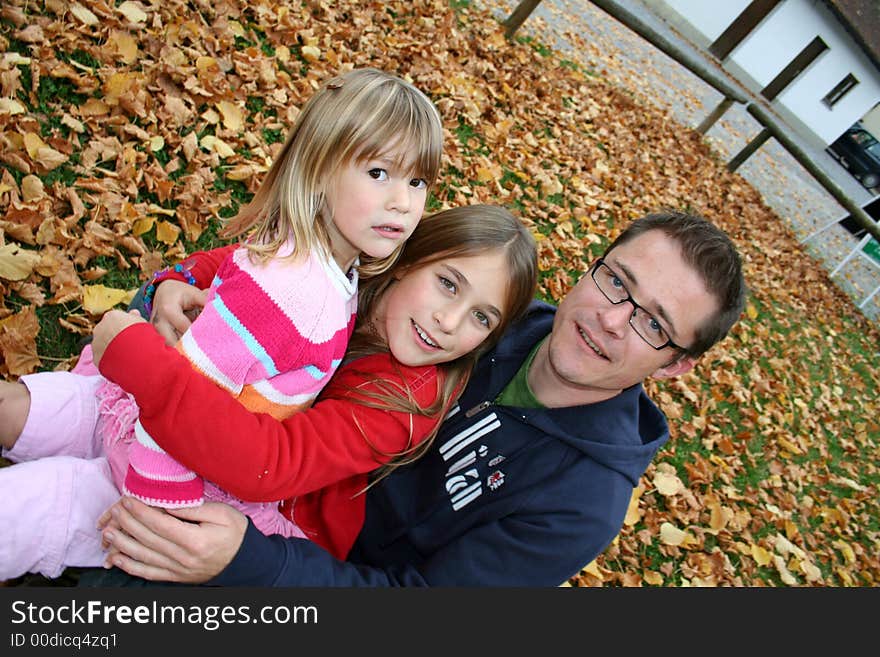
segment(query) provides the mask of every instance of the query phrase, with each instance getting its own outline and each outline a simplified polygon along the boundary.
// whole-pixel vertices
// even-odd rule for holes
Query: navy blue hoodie
[[[367,492],[366,522],[346,562],[337,560],[308,540],[264,536],[250,524],[234,561],[210,584],[262,586],[558,586],[599,555],[620,530],[635,485],[669,433],[665,417],[638,384],[611,399],[586,406],[552,409],[533,409],[499,406],[492,402],[513,377],[536,344],[550,332],[555,308],[536,301],[523,321],[510,329],[494,350],[481,359],[457,407],[451,411],[428,453],[415,463],[400,468]]]

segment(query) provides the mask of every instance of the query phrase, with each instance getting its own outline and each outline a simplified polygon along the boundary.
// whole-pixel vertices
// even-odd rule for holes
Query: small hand
[[[106,313],[95,327],[93,334],[92,348],[93,352],[93,358],[95,366],[99,366],[103,354],[111,341],[123,330],[134,324],[141,323],[145,321],[135,309],[127,312],[119,310],[111,310]]]
[[[204,306],[207,295],[207,291],[199,289],[189,284],[174,280],[168,280],[160,283],[157,287],[153,300],[151,322],[169,346],[173,346],[186,331]]]

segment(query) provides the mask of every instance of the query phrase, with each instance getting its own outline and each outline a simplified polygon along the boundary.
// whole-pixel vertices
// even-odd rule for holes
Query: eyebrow
[[[458,284],[463,287],[471,287],[468,279],[459,271],[447,263],[443,263],[443,267],[449,271],[453,276]],[[492,304],[487,304],[488,311],[496,316],[499,321],[502,319],[502,312]]]
[[[656,312],[669,326],[669,332],[673,338],[677,337],[678,333],[672,320],[662,305],[655,302]],[[619,261],[616,265],[622,272],[626,278],[632,282],[632,285],[638,288],[639,284],[637,278],[629,268],[624,264]],[[630,291],[629,294],[632,296]]]

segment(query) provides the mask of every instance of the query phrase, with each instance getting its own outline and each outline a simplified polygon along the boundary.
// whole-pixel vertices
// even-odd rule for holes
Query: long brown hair
[[[407,241],[394,269],[362,281],[359,292],[358,325],[349,345],[346,360],[388,351],[388,345],[369,330],[370,319],[380,298],[395,281],[394,274],[397,267],[405,267],[407,274],[445,258],[472,257],[491,252],[501,252],[506,256],[508,267],[507,293],[501,320],[486,339],[474,350],[450,362],[438,364],[438,395],[429,407],[421,407],[407,388],[385,382],[371,381],[381,390],[375,394],[357,390],[352,401],[376,408],[403,412],[413,415],[437,416],[441,419],[461,394],[478,359],[493,347],[510,324],[523,316],[535,294],[537,282],[537,260],[535,240],[522,222],[503,207],[488,205],[472,205],[445,210],[424,218]],[[395,454],[379,453],[390,461],[373,472],[371,486],[400,466],[414,461],[427,451],[439,429],[440,419],[429,436],[415,446],[411,435],[407,448]]]
[[[246,245],[257,259],[272,257],[291,234],[294,239],[293,259],[321,247],[330,258],[330,242],[323,211],[327,186],[332,176],[349,163],[367,161],[386,154],[390,147],[415,151],[413,177],[423,178],[431,187],[440,169],[443,138],[442,121],[436,108],[423,92],[402,79],[377,69],[365,68],[353,70],[329,80],[305,103],[285,143],[251,202],[225,225],[222,234],[225,238],[253,233]],[[373,271],[382,271],[393,264],[399,253],[399,248],[388,257],[370,262]]]

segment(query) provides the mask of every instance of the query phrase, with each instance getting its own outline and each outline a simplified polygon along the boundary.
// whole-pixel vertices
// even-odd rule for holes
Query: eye
[[[609,277],[612,285],[619,289],[625,289],[624,285],[621,279],[616,275],[610,272]]]
[[[665,332],[663,328],[656,319],[652,316],[648,316],[648,319],[646,323],[648,329],[653,332],[661,336],[665,336]]]
[[[486,314],[481,311],[477,310],[478,311],[474,311],[474,316],[480,324],[487,328],[491,328],[491,323],[489,318]]]
[[[410,186],[417,189],[423,189],[427,188],[427,181],[421,178],[414,178],[410,180]]]
[[[452,293],[455,294],[457,290],[456,284],[449,279],[441,275],[438,278],[442,287],[443,287]]]
[[[378,167],[374,167],[368,171],[368,175],[375,180],[384,181],[388,179],[388,174],[386,170]]]

